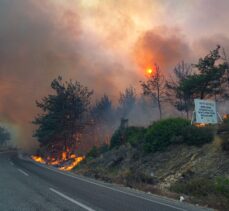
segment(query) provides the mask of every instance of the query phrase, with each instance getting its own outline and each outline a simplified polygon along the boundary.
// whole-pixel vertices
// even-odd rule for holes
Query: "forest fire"
[[[50,165],[58,167],[58,169],[65,171],[69,171],[71,170],[79,164],[85,158],[86,157],[82,156],[77,157],[75,154],[71,154],[68,158],[68,152],[65,151],[61,153],[61,158],[57,159],[53,157],[52,158],[48,156],[47,159],[43,159],[41,156],[35,155],[31,156],[31,158],[35,161],[39,163]]]
[[[62,166],[63,167],[59,167],[60,170],[69,171],[71,170],[81,162],[84,158],[85,157],[77,157],[74,155],[76,157],[72,158],[72,155],[71,158],[72,160],[73,158],[73,162],[71,164]]]

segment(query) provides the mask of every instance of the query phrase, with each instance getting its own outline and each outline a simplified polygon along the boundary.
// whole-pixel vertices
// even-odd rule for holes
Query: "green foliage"
[[[219,208],[219,210],[228,210],[229,208],[229,179],[224,177],[219,177],[214,179],[202,178],[194,178],[190,180],[183,182],[178,182],[174,184],[170,187],[170,191],[171,190],[178,193],[182,193],[187,195],[197,197],[200,201],[200,199],[212,206]]]
[[[214,130],[211,126],[199,128],[190,124],[190,121],[185,119],[179,118],[168,118],[170,119],[166,119],[159,121],[158,121],[151,125],[147,130],[145,137],[145,143],[144,148],[146,152],[162,151],[166,149],[169,145],[184,144],[200,146],[204,144],[212,141],[214,136]]]
[[[229,115],[227,113],[226,118],[223,119],[223,123],[227,125],[229,129]]]
[[[170,81],[166,81],[167,95],[168,99],[174,106],[177,110],[183,112],[183,110],[186,114],[187,118],[189,117],[189,113],[190,111],[193,107],[193,98],[192,94],[189,89],[185,89],[181,86],[185,80],[186,81],[192,74],[192,72],[191,65],[181,62],[181,63],[177,65],[174,69],[174,72],[175,80],[171,79]]]
[[[106,125],[113,121],[111,121],[111,120],[113,112],[112,106],[112,102],[111,101],[107,95],[105,95],[99,100],[101,101],[97,101],[95,105],[91,110],[91,115],[96,124],[104,124]]]
[[[126,138],[126,142],[130,143],[132,146],[136,146],[143,141],[144,137],[144,136],[146,129],[142,127],[128,127],[127,129],[126,127],[125,134]]]
[[[147,152],[155,151],[159,151],[163,150],[168,146],[173,143],[177,144],[178,143],[182,141],[182,129],[190,125],[190,121],[180,118],[168,118],[170,119],[165,119],[154,123],[148,128],[145,137],[145,145],[144,147]]]
[[[182,132],[183,142],[189,145],[193,145],[200,146],[204,144],[212,141],[214,136],[214,130],[213,128],[209,126],[203,127],[197,127],[192,125],[188,125],[190,126],[183,128]]]
[[[217,193],[218,193],[222,194],[228,198],[229,198],[229,178],[219,177],[217,179],[216,177],[215,186],[214,184]]]
[[[196,197],[202,196],[206,196],[210,194],[221,194],[227,197],[229,197],[229,179],[224,177],[219,177],[214,180],[205,178],[195,178],[190,180],[186,182],[176,183],[175,184],[171,186],[171,190],[179,193],[183,193],[189,195],[198,196]]]
[[[99,155],[104,153],[108,151],[109,151],[109,145],[105,144],[103,144],[103,145],[99,147],[93,146],[89,152],[87,153],[86,157],[89,158],[95,158],[99,156]]]
[[[201,196],[205,196],[209,194],[210,193],[214,193],[215,191],[214,183],[208,179],[204,178],[197,178],[190,180],[186,182],[177,183],[171,186],[171,190],[179,193],[183,193],[188,195],[192,195],[197,197]]]
[[[10,133],[4,128],[0,126],[0,146],[3,145],[5,145],[7,142],[8,141],[10,140]]]
[[[229,152],[229,139],[227,138],[228,139],[223,139],[222,144],[222,149],[225,151]]]
[[[117,147],[118,147],[125,142],[123,142],[124,136],[123,138],[123,133],[120,128],[116,130],[112,136],[110,142],[110,147],[111,149]]]
[[[220,54],[220,46],[216,46],[218,47],[212,51],[206,56],[204,58],[200,58],[198,64],[195,65],[196,69],[197,67],[198,72],[192,75],[189,75],[185,80],[181,81],[179,88],[184,92],[189,94],[193,98],[198,98],[203,99],[207,97],[217,96],[223,97],[226,93],[224,87],[225,84],[227,84],[227,78],[226,74],[227,74],[228,67],[227,63],[223,60]]]
[[[86,157],[89,158],[87,157],[96,158],[97,157],[99,153],[98,152],[98,148],[95,146],[94,145],[88,153],[87,153]]]
[[[66,82],[62,82],[62,77],[52,80],[51,87],[55,93],[44,97],[40,102],[36,102],[38,108],[42,109],[42,114],[38,115],[32,123],[38,126],[38,127],[33,136],[37,138],[39,142],[44,145],[61,141],[69,144],[69,145],[73,144],[76,140],[75,134],[82,132],[82,128],[84,128],[86,120],[86,115],[89,109],[90,102],[90,98],[92,94],[92,91],[89,91],[87,87],[82,86],[79,82],[72,82],[74,81]]]
[[[111,139],[110,148],[118,147],[124,143],[130,143],[134,147],[138,146],[140,143],[144,143],[144,148],[146,152],[150,152],[161,151],[165,150],[169,145],[185,144],[199,146],[212,141],[214,136],[214,130],[211,126],[199,128],[190,124],[190,121],[185,119],[179,118],[170,118],[155,122],[151,126],[146,129],[141,127],[130,127],[123,129],[120,128],[116,130]]]
[[[109,145],[107,144],[102,144],[104,145],[100,146],[98,150],[100,154],[102,154],[108,151],[109,151]]]
[[[145,128],[141,127],[128,127],[124,129],[118,128],[120,129],[116,130],[111,139],[110,146],[110,148],[118,147],[124,143],[130,143],[131,145],[135,147],[136,146],[144,139]]]
[[[224,118],[223,123],[219,125],[218,130],[219,131],[217,131],[222,140],[221,146],[222,148],[222,150],[229,152],[229,120],[228,116],[229,118],[228,114],[226,118]]]

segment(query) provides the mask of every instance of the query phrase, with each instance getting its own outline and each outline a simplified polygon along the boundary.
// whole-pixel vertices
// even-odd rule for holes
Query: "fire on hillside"
[[[70,154],[70,156],[68,151],[64,151],[63,153],[62,151],[60,158],[49,157],[49,156],[45,159],[38,155],[32,155],[31,158],[35,161],[39,163],[50,165],[57,167],[58,167],[58,169],[65,171],[69,171],[71,170],[79,164],[85,157],[83,156],[78,156],[78,157],[74,154]]]
[[[209,125],[210,124],[202,123],[196,123],[193,125],[199,128],[205,127]]]

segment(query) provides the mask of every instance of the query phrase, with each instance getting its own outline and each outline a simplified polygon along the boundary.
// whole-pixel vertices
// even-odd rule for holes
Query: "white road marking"
[[[17,170],[26,176],[29,176],[26,172],[22,170],[17,168]]]
[[[10,163],[13,167],[14,165],[14,164],[11,160]]]
[[[187,211],[187,210],[182,208],[171,205],[166,203],[160,202],[156,200],[145,198],[141,196],[133,194],[133,193],[126,192],[121,190],[106,186],[106,185],[101,184],[91,181],[90,181],[86,179],[80,178],[76,176],[70,175],[72,174],[67,174],[63,172],[49,167],[44,165],[39,165],[38,163],[38,165],[48,169],[50,170],[58,173],[67,176],[83,181],[91,184],[97,185],[97,186],[112,190],[113,191],[119,192],[127,195],[142,199],[148,201],[165,206],[178,210],[183,211]]]
[[[81,203],[66,195],[52,188],[49,188],[49,190],[53,191],[53,192],[62,197],[75,204],[88,211],[95,211],[95,210]]]

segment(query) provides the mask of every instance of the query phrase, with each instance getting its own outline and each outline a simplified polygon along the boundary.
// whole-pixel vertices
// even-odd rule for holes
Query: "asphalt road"
[[[0,210],[48,210],[46,211],[59,210],[64,211],[71,210],[95,211],[99,210],[112,211],[185,211],[183,210],[197,211],[206,210],[206,209],[185,203],[136,191],[116,185],[108,184],[76,175],[72,173],[60,171],[52,167],[48,167],[44,165],[35,163],[31,161],[19,158],[15,152],[7,153],[0,153]]]

